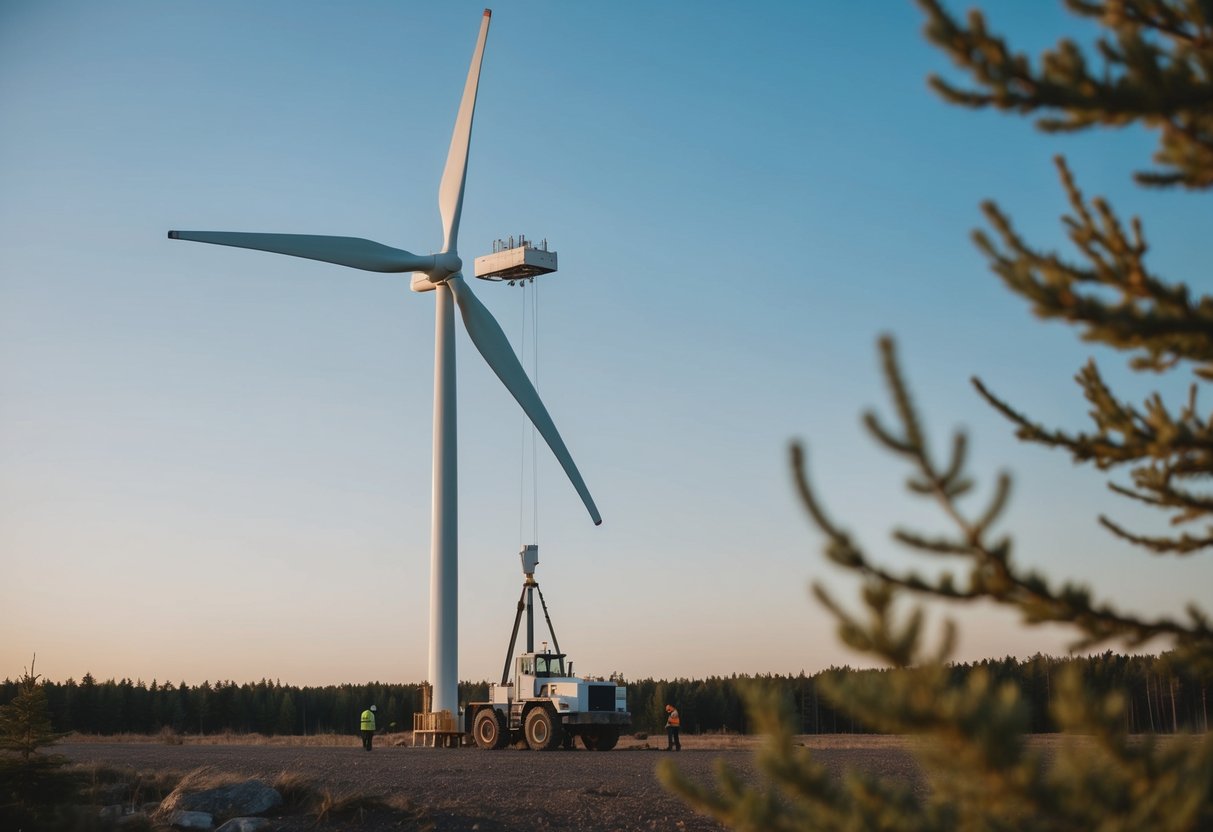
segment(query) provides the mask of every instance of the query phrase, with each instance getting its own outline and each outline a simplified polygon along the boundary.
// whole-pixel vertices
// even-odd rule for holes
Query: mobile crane
[[[524,581],[500,683],[490,684],[489,701],[469,703],[464,710],[464,730],[470,732],[476,744],[483,749],[500,749],[523,740],[533,750],[572,749],[578,736],[587,750],[608,751],[615,747],[620,735],[632,723],[626,700],[626,687],[611,680],[582,679],[573,675],[572,663],[560,650],[542,592],[534,576],[538,560],[538,545],[528,544],[520,552]],[[534,650],[533,599],[537,592],[554,648]],[[513,656],[522,617],[526,612],[526,650],[517,657]]]

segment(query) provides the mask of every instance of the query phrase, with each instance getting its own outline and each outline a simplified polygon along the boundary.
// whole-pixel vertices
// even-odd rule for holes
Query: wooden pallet
[[[412,745],[426,747],[458,747],[462,745],[463,733],[458,727],[457,721],[447,709],[439,712],[423,712],[414,714]]]

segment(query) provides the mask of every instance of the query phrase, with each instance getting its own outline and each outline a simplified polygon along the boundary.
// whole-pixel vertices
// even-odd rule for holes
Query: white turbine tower
[[[361,238],[307,235],[200,231],[169,231],[169,238],[253,249],[323,261],[376,272],[413,272],[411,287],[416,292],[434,291],[436,299],[431,566],[429,664],[429,680],[433,687],[432,710],[458,713],[457,637],[457,474],[455,352],[453,307],[457,303],[469,338],[539,431],[568,476],[597,526],[602,519],[586,486],[552,420],[496,320],[480,302],[463,279],[457,241],[466,177],[468,153],[481,64],[492,11],[485,9],[439,189],[439,207],[444,233],[444,245],[438,254],[418,255]]]

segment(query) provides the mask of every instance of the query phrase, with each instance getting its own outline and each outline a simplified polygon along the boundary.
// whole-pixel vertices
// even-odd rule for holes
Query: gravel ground
[[[672,755],[660,751],[622,748],[604,754],[579,750],[541,753],[515,749],[487,752],[474,748],[442,749],[378,746],[369,755],[359,747],[292,747],[257,745],[172,745],[91,742],[58,744],[55,750],[77,763],[100,763],[137,769],[189,771],[203,766],[268,780],[285,771],[297,773],[337,795],[359,793],[407,798],[419,808],[423,822],[382,815],[348,818],[325,825],[328,830],[395,830],[405,828],[431,829],[437,832],[568,830],[591,832],[622,830],[678,830],[682,832],[715,832],[723,827],[696,813],[661,787],[654,774],[657,761]],[[890,776],[917,777],[914,761],[904,750],[894,747],[861,747],[814,748],[814,757],[840,773],[847,767],[859,767]],[[683,772],[696,780],[713,781],[715,761],[722,759],[744,775],[754,773],[752,749],[687,748],[675,756]],[[277,822],[276,829],[309,828],[311,820],[296,819]]]

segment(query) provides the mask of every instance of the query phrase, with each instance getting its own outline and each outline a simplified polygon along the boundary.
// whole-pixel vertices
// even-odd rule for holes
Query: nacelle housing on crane
[[[516,241],[514,237],[494,241],[492,253],[474,259],[474,277],[494,281],[506,281],[512,284],[518,281],[531,280],[540,275],[555,272],[557,268],[557,252],[549,250],[546,238],[538,243],[520,235]]]

